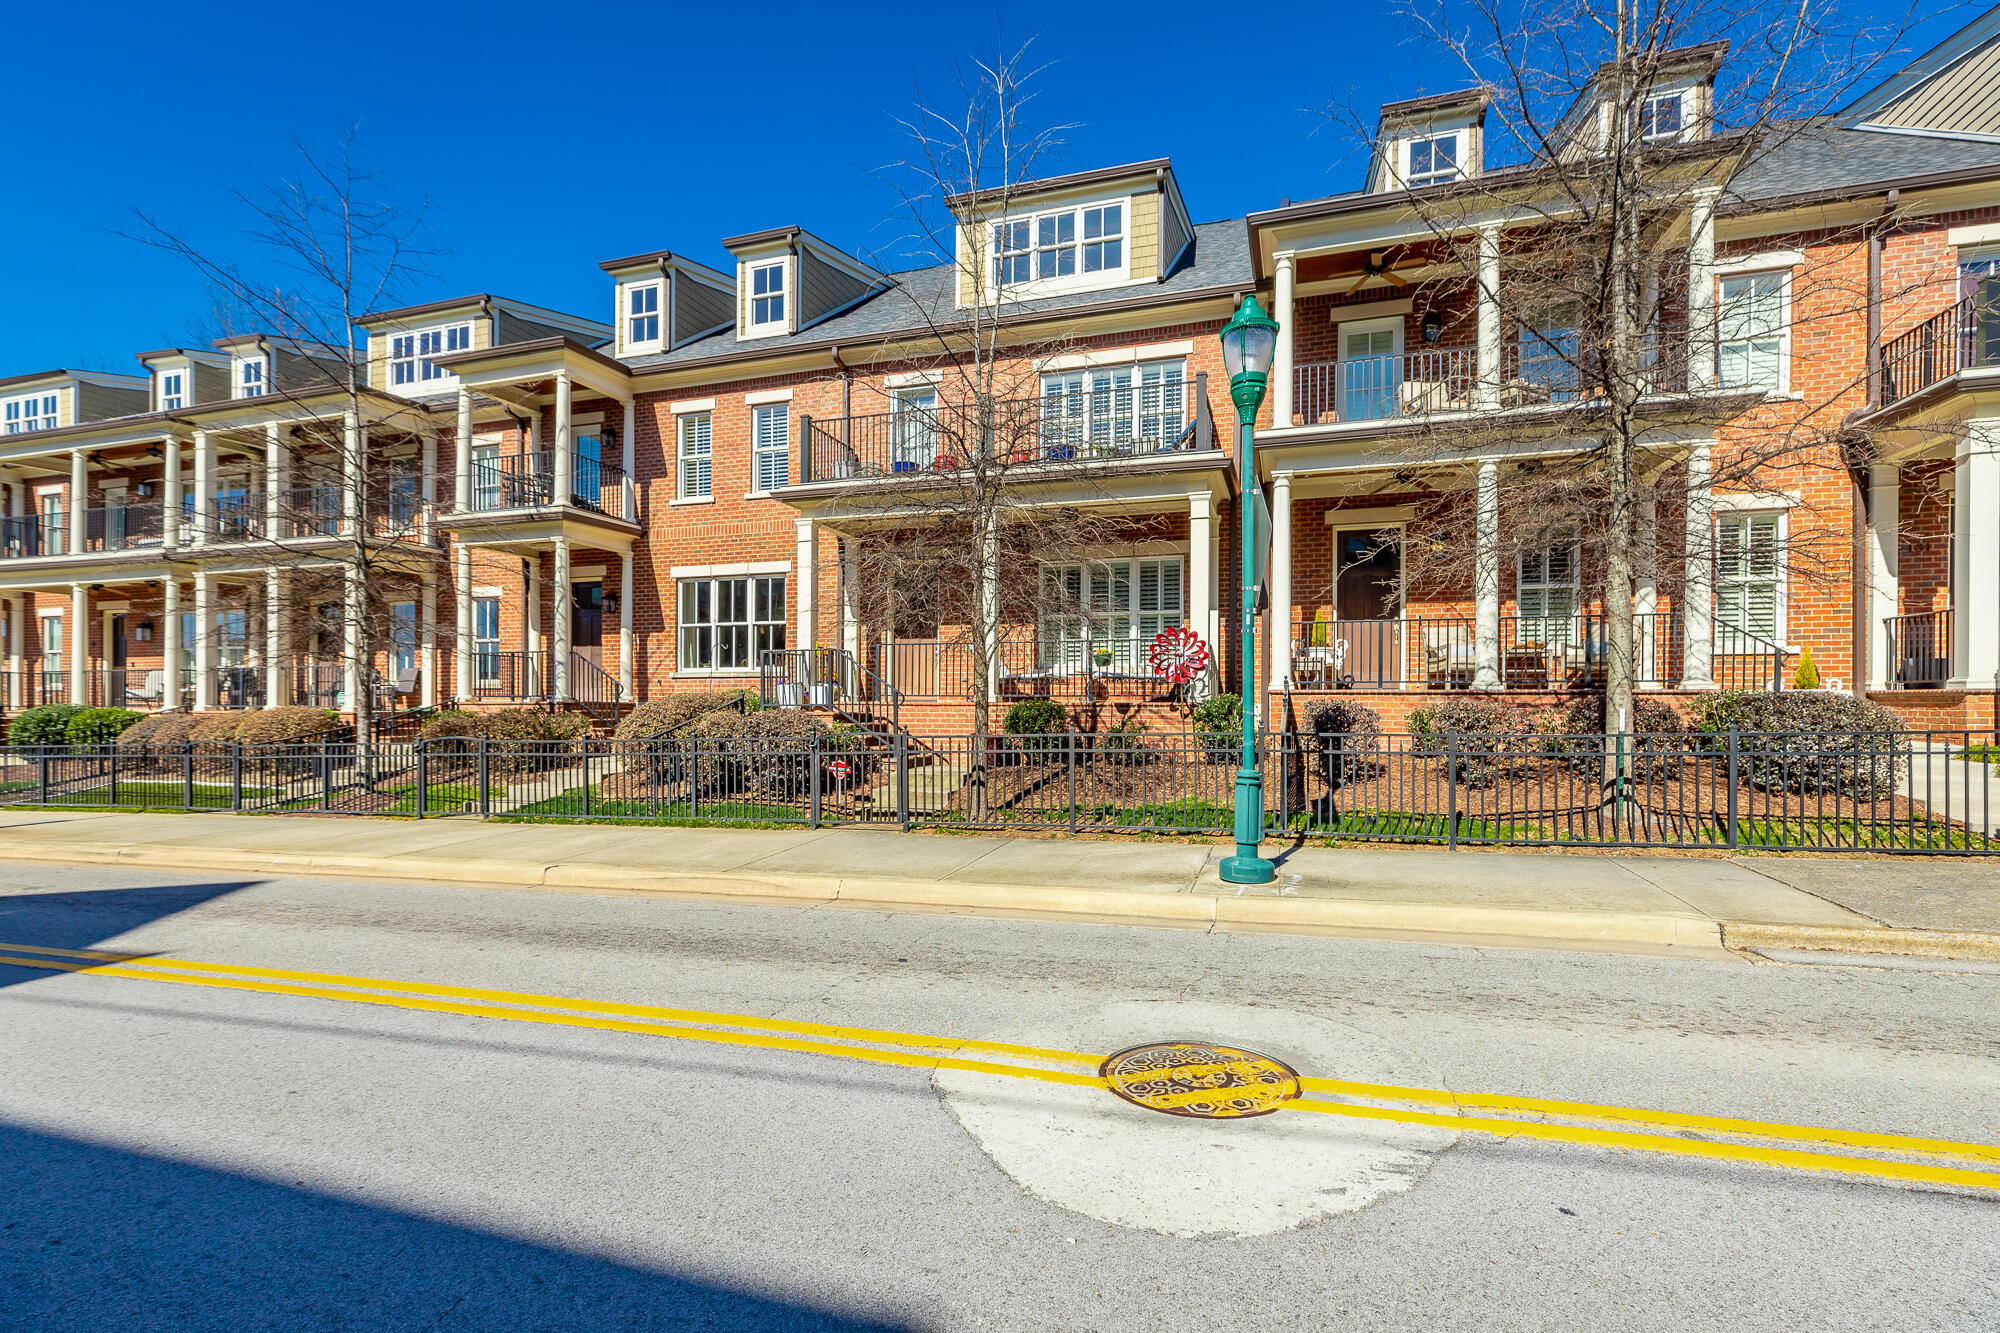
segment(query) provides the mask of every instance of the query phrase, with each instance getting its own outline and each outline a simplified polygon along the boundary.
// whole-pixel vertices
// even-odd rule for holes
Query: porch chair
[[[1432,626],[1423,628],[1423,649],[1425,654],[1427,683],[1434,688],[1466,688],[1472,684],[1476,652],[1470,628],[1462,625]]]
[[[153,670],[145,673],[141,687],[135,696],[139,701],[157,706],[164,703],[166,691],[166,673],[162,670]]]
[[[1348,641],[1332,637],[1332,624],[1322,609],[1311,621],[1304,646],[1294,644],[1294,674],[1302,682],[1313,681],[1321,688],[1337,685],[1341,679]]]
[[[398,671],[394,684],[394,693],[399,696],[415,695],[418,691],[420,676],[420,668],[412,667]]]

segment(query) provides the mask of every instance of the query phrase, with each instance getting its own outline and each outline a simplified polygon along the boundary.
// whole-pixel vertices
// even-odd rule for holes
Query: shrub
[[[706,714],[724,709],[740,712],[754,711],[758,706],[757,692],[747,689],[726,689],[682,692],[637,705],[620,723],[614,733],[616,740],[656,739],[676,734]]]
[[[68,725],[76,715],[90,710],[68,704],[50,704],[28,708],[17,715],[9,724],[7,736],[9,744],[18,746],[56,747],[68,744]]]
[[[1381,733],[1380,715],[1373,709],[1349,700],[1336,699],[1318,706],[1307,719],[1311,734],[1310,746],[1320,761],[1323,779],[1330,790],[1336,790],[1372,771],[1371,755],[1376,751]]]
[[[1055,700],[1037,697],[1022,700],[1009,707],[1003,721],[1003,731],[1017,739],[1012,743],[1023,755],[1046,756],[1061,753],[1061,737],[1068,732],[1069,714],[1065,706]]]
[[[1626,747],[1628,774],[1641,777],[1665,777],[1677,774],[1688,751],[1699,748],[1689,740],[1687,723],[1668,700],[1635,694]],[[1578,770],[1600,772],[1607,757],[1616,755],[1615,745],[1593,739],[1606,733],[1606,698],[1600,694],[1577,698],[1555,713],[1550,722],[1553,733],[1545,744],[1547,752],[1565,758]]]
[[[1492,782],[1518,753],[1518,739],[1533,732],[1533,718],[1524,710],[1501,701],[1465,695],[1452,697],[1410,713],[1413,752],[1432,757],[1457,757],[1451,765],[1460,781],[1476,786]]]
[[[232,738],[247,746],[275,746],[302,743],[326,733],[339,725],[339,715],[331,710],[302,706],[285,706],[277,708],[246,713]]]
[[[470,739],[483,734],[483,722],[480,715],[464,710],[445,710],[434,714],[420,722],[418,734],[420,739],[426,741],[454,739]]]
[[[194,723],[187,739],[197,745],[212,745],[233,742],[249,714],[231,711],[196,714]]]
[[[1202,701],[1193,708],[1191,718],[1202,741],[1203,756],[1208,762],[1219,763],[1235,762],[1240,756],[1241,740],[1241,698],[1236,693],[1220,693]]]
[[[1845,693],[1818,691],[1782,693],[1733,689],[1714,694],[1702,701],[1695,725],[1706,733],[1723,733],[1732,723],[1742,732],[1757,733],[1743,740],[1740,763],[1752,785],[1764,790],[1819,794],[1843,794],[1859,798],[1892,794],[1910,759],[1901,721],[1891,710]]]
[[[1094,757],[1104,762],[1125,765],[1137,765],[1150,762],[1152,754],[1145,738],[1146,730],[1136,718],[1127,718],[1095,737]]]
[[[1800,691],[1815,690],[1819,689],[1821,683],[1819,673],[1811,653],[1810,645],[1805,645],[1802,649],[1793,680],[1793,688]]]
[[[116,707],[78,709],[70,718],[65,730],[67,742],[72,745],[93,745],[113,742],[126,730],[141,720],[145,715],[135,711]]]
[[[204,719],[199,715],[176,711],[148,715],[121,735],[118,744],[123,749],[156,755],[176,752],[189,743],[195,726]]]
[[[799,710],[763,710],[746,713],[720,709],[704,716],[687,729],[689,758],[698,760],[699,795],[729,795],[751,793],[780,800],[798,799],[808,791],[813,739],[817,737],[822,761],[838,756],[860,756],[864,744],[858,729],[844,729],[838,733],[817,715]]]

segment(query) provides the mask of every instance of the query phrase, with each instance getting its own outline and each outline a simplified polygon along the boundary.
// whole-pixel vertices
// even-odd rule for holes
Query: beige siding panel
[[[1159,275],[1159,212],[1157,191],[1133,195],[1128,204],[1130,248],[1129,263],[1130,276],[1135,279],[1156,279]]]
[[[391,338],[395,335],[388,331],[371,334],[367,347],[367,381],[372,388],[385,391],[389,388],[387,361]]]
[[[1902,128],[1968,133],[2000,134],[2000,38],[1996,38],[1916,87],[1869,119],[1869,123]]]
[[[732,303],[732,293],[708,286],[678,272],[674,277],[672,299],[674,328],[670,331],[674,343],[729,322]]]

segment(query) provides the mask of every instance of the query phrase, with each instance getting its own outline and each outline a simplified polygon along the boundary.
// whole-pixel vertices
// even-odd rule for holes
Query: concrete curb
[[[1730,948],[1751,950],[1767,948],[1913,956],[1958,960],[2000,962],[2000,934],[1974,931],[1950,931],[1832,926],[1808,926],[1728,922],[1721,924],[1724,943]]]

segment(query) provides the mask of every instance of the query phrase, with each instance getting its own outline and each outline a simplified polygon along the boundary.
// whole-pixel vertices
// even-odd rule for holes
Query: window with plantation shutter
[[[755,408],[753,426],[753,461],[754,491],[770,492],[784,487],[789,477],[789,404],[780,403],[760,405]]]
[[[1147,649],[1159,631],[1185,625],[1184,560],[1179,556],[1172,557],[1043,566],[1037,660],[1041,671],[1078,672],[1088,669],[1127,674],[1147,673]]]
[[[711,496],[712,418],[708,412],[683,414],[677,418],[678,460],[678,494],[680,498],[698,498]]]
[[[1774,644],[1780,642],[1783,574],[1781,565],[1782,515],[1773,512],[1730,514],[1717,519],[1715,574],[1715,624],[1719,640],[1727,652],[1733,639],[1742,648],[1755,647],[1748,639]]]
[[[1516,595],[1518,617],[1517,636],[1518,642],[1566,644],[1572,641],[1580,597],[1577,541],[1574,532],[1563,530],[1550,534],[1543,543],[1523,549],[1519,562]]]

